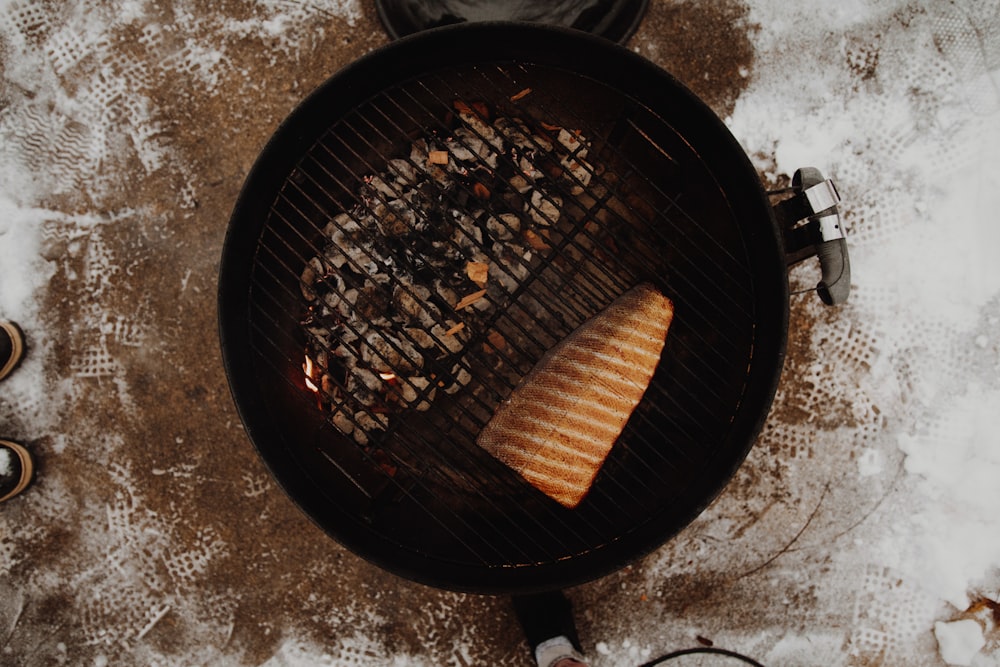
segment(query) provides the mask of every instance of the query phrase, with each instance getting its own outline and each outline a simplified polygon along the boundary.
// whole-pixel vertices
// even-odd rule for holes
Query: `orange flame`
[[[305,362],[303,365],[303,370],[305,374],[305,381],[306,387],[315,392],[319,393],[319,388],[313,380],[314,366],[310,357],[306,354],[305,358]]]

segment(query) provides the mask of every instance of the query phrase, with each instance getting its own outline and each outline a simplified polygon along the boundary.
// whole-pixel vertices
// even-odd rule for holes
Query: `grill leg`
[[[584,665],[577,658],[581,657],[582,651],[572,613],[572,604],[561,591],[522,596],[513,596],[512,601],[516,615],[539,667],[550,667],[566,665]]]

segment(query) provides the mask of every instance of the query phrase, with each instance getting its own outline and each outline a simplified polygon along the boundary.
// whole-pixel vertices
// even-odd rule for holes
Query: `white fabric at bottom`
[[[538,667],[553,667],[560,660],[566,658],[572,658],[582,662],[582,656],[576,651],[571,642],[566,636],[558,636],[540,643],[535,650],[535,656]]]

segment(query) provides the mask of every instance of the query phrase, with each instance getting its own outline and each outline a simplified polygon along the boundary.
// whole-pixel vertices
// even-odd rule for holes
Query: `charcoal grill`
[[[224,359],[235,401],[253,444],[283,488],[332,537],[390,572],[433,586],[487,593],[511,593],[565,587],[607,574],[657,547],[687,525],[718,494],[744,459],[767,414],[783,364],[788,316],[787,237],[796,222],[816,212],[803,197],[789,199],[783,229],[743,150],[712,111],[669,74],[612,43],[569,30],[501,23],[442,28],[401,40],[343,69],[303,102],[275,133],[248,177],[230,222],[220,275],[220,326]],[[531,127],[570,128],[588,141],[588,176],[550,185],[544,199],[559,204],[560,220],[528,260],[503,258],[488,241],[474,249],[497,265],[518,268],[517,288],[489,293],[483,313],[439,309],[454,322],[463,322],[464,353],[440,359],[433,376],[442,390],[462,371],[468,379],[453,393],[438,392],[428,410],[394,413],[383,428],[367,429],[364,445],[333,424],[331,403],[350,400],[346,377],[316,392],[304,374],[302,269],[328,246],[331,220],[356,221],[395,194],[369,188],[373,175],[389,173],[390,160],[408,160],[415,139],[454,136],[458,105],[475,103],[488,111],[483,120],[518,117]],[[475,438],[496,407],[547,350],[632,285],[650,281],[674,301],[676,314],[655,378],[580,507],[563,509],[475,445]],[[498,210],[511,203],[494,179],[486,196],[470,176],[427,194],[447,206]],[[348,276],[377,272],[389,290],[413,288],[400,282],[401,268],[378,256],[354,257],[337,270]],[[811,224],[795,228],[795,262],[822,240]],[[411,229],[400,233],[411,257],[420,255],[421,234]],[[515,168],[509,152],[486,172]],[[455,281],[427,266],[421,268],[428,280]],[[500,351],[489,342],[498,331],[506,343]]]

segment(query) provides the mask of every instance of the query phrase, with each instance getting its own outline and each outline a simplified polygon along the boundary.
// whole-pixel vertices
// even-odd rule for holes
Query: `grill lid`
[[[375,5],[380,18],[388,33],[395,38],[438,27],[469,22],[492,21],[525,21],[582,30],[623,44],[636,30],[648,7],[648,0],[536,0],[532,2],[505,2],[493,0],[396,0],[391,2],[376,0]]]

